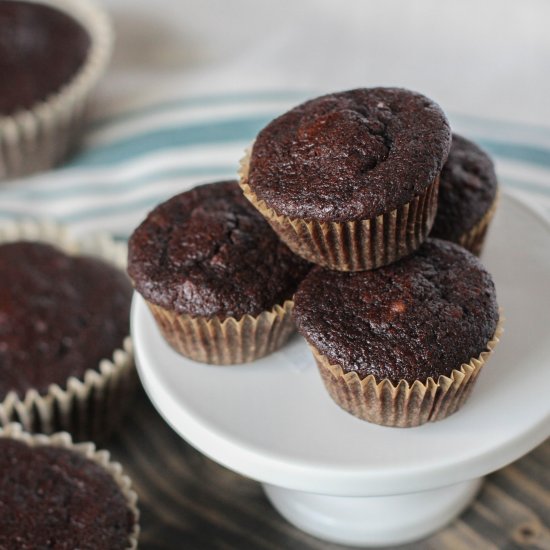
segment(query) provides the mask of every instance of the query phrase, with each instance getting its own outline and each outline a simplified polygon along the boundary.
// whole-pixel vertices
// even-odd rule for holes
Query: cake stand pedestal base
[[[363,497],[345,497],[322,495],[287,489],[263,483],[263,488],[270,501],[280,514],[291,523],[300,529],[312,535],[332,542],[355,546],[386,546],[406,543],[426,537],[447,524],[460,514],[473,500],[481,486],[483,477],[446,487],[420,492],[391,496]]]

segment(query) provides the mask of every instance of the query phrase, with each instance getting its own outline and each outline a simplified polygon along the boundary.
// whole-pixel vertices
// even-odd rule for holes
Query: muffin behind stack
[[[476,255],[480,255],[488,228],[496,210],[498,199],[498,185],[493,162],[487,154],[473,142],[454,133],[450,153],[441,173],[437,215],[430,236],[458,243]]]

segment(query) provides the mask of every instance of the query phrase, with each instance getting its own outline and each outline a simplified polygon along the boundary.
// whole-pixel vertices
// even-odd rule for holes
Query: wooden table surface
[[[320,541],[291,526],[270,505],[259,484],[223,468],[202,455],[183,440],[161,419],[144,394],[140,392],[124,424],[106,445],[115,459],[121,462],[132,479],[140,499],[141,525],[140,549],[145,550],[173,550],[192,549],[325,550],[345,547]],[[396,547],[402,550],[508,550],[526,548],[550,550],[550,439],[515,463],[489,476],[475,502],[464,514],[445,529],[417,543]]]

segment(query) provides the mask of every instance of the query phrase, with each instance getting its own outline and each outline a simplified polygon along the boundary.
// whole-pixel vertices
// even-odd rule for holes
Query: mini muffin
[[[137,496],[132,489],[130,479],[123,473],[119,464],[109,461],[109,454],[105,451],[97,452],[91,443],[74,445],[67,433],[58,433],[51,436],[31,436],[21,431],[19,424],[11,424],[0,432],[0,548],[24,549],[55,548],[61,550],[71,550],[76,548],[122,550],[136,548],[139,534]]]
[[[308,101],[277,118],[261,131],[254,142],[249,158],[243,161],[241,184],[246,196],[266,218],[284,242],[296,253],[312,262],[337,270],[349,271],[368,270],[393,262],[415,250],[424,240],[432,226],[437,206],[437,191],[440,171],[447,157],[451,141],[448,121],[439,106],[424,96],[407,90],[394,88],[369,88],[331,94]]]
[[[61,160],[74,145],[80,129],[88,96],[106,67],[110,54],[112,37],[108,21],[104,13],[86,0],[76,1],[42,0],[30,2],[17,0],[0,3],[0,74],[7,76],[0,80],[0,178],[20,176],[35,171],[49,168]]]
[[[453,134],[451,150],[447,161],[441,173],[437,215],[430,236],[455,242],[462,245],[476,255],[480,254],[489,225],[496,209],[498,192],[496,175],[493,163],[489,156],[474,143],[456,134]]]
[[[469,394],[480,370],[496,343],[499,333],[499,314],[493,281],[476,257],[454,243],[429,238],[416,253],[391,265],[372,271],[352,273],[331,272],[321,268],[314,268],[300,286],[295,296],[295,320],[299,331],[311,346],[325,385],[331,396],[343,409],[360,418],[382,425],[408,427],[444,418],[459,409]]]
[[[286,341],[293,329],[291,317],[293,292],[310,267],[307,262],[294,254],[284,245],[263,218],[244,197],[236,180],[203,185],[176,196],[155,208],[135,231],[129,241],[128,272],[137,290],[146,300],[166,340],[180,353],[197,361],[216,364],[231,364],[251,361],[277,349]]]
[[[79,440],[105,437],[118,423],[130,400],[135,386],[135,376],[129,338],[129,314],[132,292],[131,284],[123,270],[97,257],[82,255],[70,256],[59,248],[45,242],[17,240],[0,243],[0,379],[0,425],[15,421],[21,422],[27,430],[49,433],[61,429],[69,431]],[[111,254],[114,246],[103,242],[104,258]]]

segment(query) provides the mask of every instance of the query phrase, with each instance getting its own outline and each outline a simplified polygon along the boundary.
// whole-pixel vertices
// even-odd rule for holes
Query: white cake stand
[[[458,413],[440,422],[410,429],[384,428],[357,419],[336,406],[326,392],[306,344],[297,336],[282,350],[252,364],[227,367],[205,366],[179,356],[163,341],[144,302],[136,295],[133,306],[132,329],[141,380],[154,405],[177,433],[210,458],[239,473],[261,482],[274,507],[294,525],[320,538],[351,545],[388,545],[408,542],[426,536],[455,518],[474,498],[484,476],[512,462],[545,440],[550,434],[550,227],[527,208],[504,194],[482,258],[496,280],[499,303],[506,313],[505,333],[493,357],[482,372],[471,398]]]

